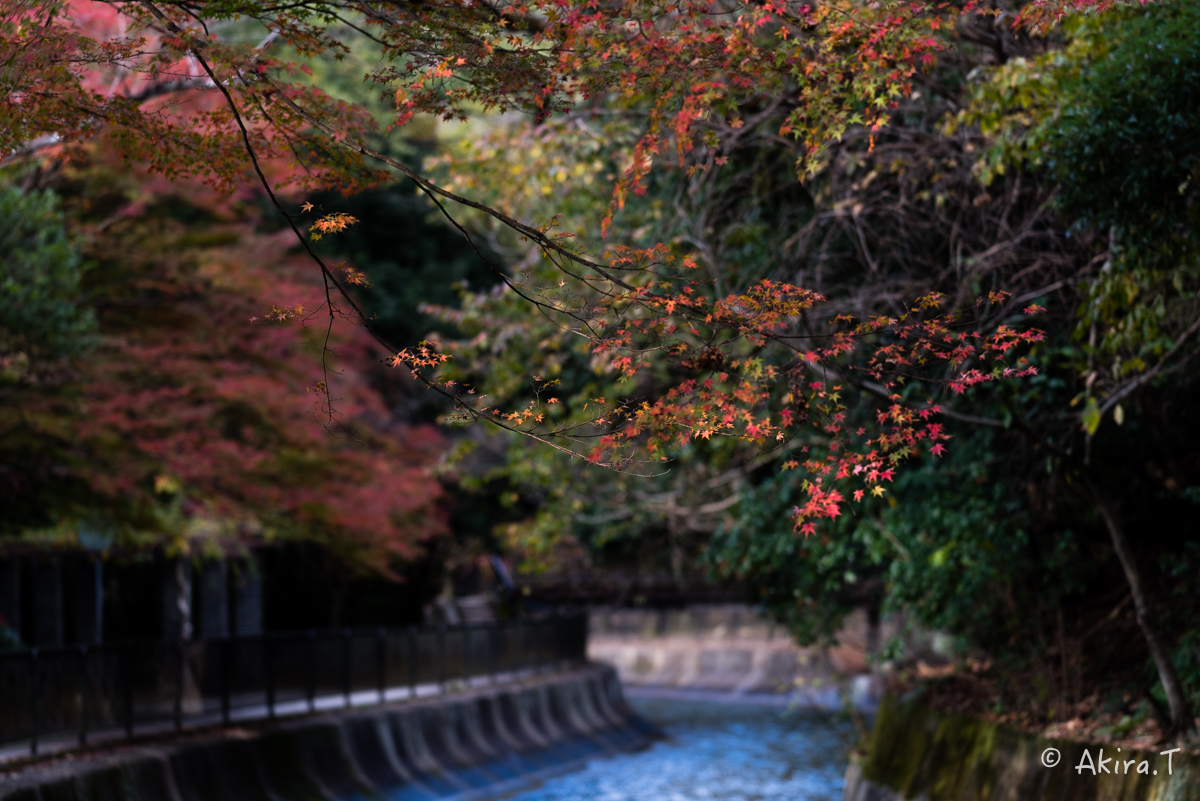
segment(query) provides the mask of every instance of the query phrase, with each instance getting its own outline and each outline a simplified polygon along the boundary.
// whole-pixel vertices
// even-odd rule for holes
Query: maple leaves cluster
[[[416,377],[422,368],[435,368],[448,360],[449,356],[438,351],[438,343],[426,340],[413,348],[405,348],[388,360],[389,366],[394,367],[408,366]],[[448,382],[448,388],[453,388],[453,382]]]
[[[978,383],[1035,374],[1037,369],[1014,351],[1042,340],[1043,332],[994,323],[1012,312],[1004,293],[990,294],[975,320],[939,310],[945,299],[936,293],[920,298],[905,315],[856,321],[842,315],[825,322],[828,330],[814,335],[804,321],[826,300],[817,293],[777,281],[761,280],[743,293],[716,299],[695,273],[695,263],[657,246],[648,249],[612,248],[607,255],[608,278],[587,282],[592,292],[587,303],[549,288],[537,296],[541,310],[588,344],[594,359],[625,383],[662,386],[652,398],[609,403],[603,398],[588,399],[575,422],[548,427],[547,411],[561,400],[540,395],[558,381],[535,383],[535,398],[509,412],[480,397],[455,396],[466,411],[458,419],[494,418],[504,427],[540,439],[595,464],[630,472],[653,470],[694,441],[727,438],[783,454],[797,447],[803,458],[787,458],[784,470],[803,468],[808,502],[792,511],[796,530],[809,535],[817,519],[839,517],[847,502],[882,496],[902,461],[926,451],[939,457],[949,436],[937,418],[943,408],[931,400],[914,400],[914,389],[933,395],[941,387],[959,393]],[[419,350],[402,352],[392,361],[447,389],[455,383],[435,377],[449,357],[423,344]],[[872,436],[865,428],[849,429],[846,393],[861,395],[869,383],[884,405],[876,412]]]
[[[0,148],[10,154],[49,134],[68,144],[104,131],[129,160],[146,161],[168,176],[199,175],[229,191],[245,178],[245,146],[252,146],[282,184],[360,188],[386,179],[357,146],[376,124],[364,110],[312,86],[304,68],[275,60],[263,46],[227,42],[212,27],[249,17],[305,57],[343,55],[349,48],[329,26],[329,20],[356,18],[379,50],[381,66],[364,77],[393,100],[395,126],[404,126],[420,114],[463,120],[474,110],[535,110],[539,120],[568,107],[605,100],[648,108],[647,124],[614,188],[612,212],[618,212],[629,194],[644,192],[644,179],[662,156],[680,159],[706,139],[697,124],[716,114],[739,124],[739,98],[748,94],[791,94],[800,101],[780,133],[801,137],[812,156],[851,126],[881,127],[899,99],[911,92],[911,78],[944,46],[935,34],[960,12],[938,3],[891,0],[854,7],[787,0],[759,3],[728,0],[628,0],[608,5],[589,0],[518,0],[486,12],[457,0],[383,7],[357,0],[321,0],[295,7],[259,3],[106,3],[72,0],[57,14],[58,0],[31,0],[0,21],[0,53],[10,53],[16,82],[0,106]],[[181,105],[174,98],[185,91],[202,99]]]
[[[1022,355],[1011,365],[1003,361],[1012,350],[1044,340],[1044,332],[1036,329],[1020,330],[1004,324],[997,325],[993,331],[962,330],[954,316],[917,321],[902,318],[894,331],[898,341],[880,347],[873,353],[866,371],[879,380],[888,370],[924,365],[930,358],[946,362],[953,372],[946,385],[955,393],[960,395],[973,386],[1002,379],[1021,378],[1036,375],[1037,371]],[[919,300],[913,311],[931,308],[944,300],[940,294],[934,293]],[[1008,293],[997,291],[980,300],[980,304],[1004,304],[1011,298]],[[973,358],[999,362],[992,370],[985,372],[975,367],[965,368],[966,363]],[[1038,314],[1042,308],[1036,305],[1024,308],[1024,315]],[[886,319],[869,323],[868,329],[887,323]]]
[[[539,122],[565,109],[595,106],[638,109],[645,121],[615,179],[603,235],[630,196],[642,194],[655,164],[675,163],[691,172],[721,164],[720,144],[703,122],[719,117],[736,131],[748,97],[785,96],[794,104],[779,133],[802,140],[811,170],[828,142],[855,126],[877,131],[946,41],[940,34],[966,11],[942,3],[893,0],[859,4],[726,0],[520,0],[485,9],[455,0],[381,6],[355,0],[324,0],[299,6],[160,3],[112,4],[70,0],[60,15],[58,0],[33,0],[0,18],[0,51],[19,79],[0,103],[0,148],[14,154],[49,136],[69,148],[102,131],[118,152],[170,177],[198,175],[224,191],[243,184],[249,167],[283,213],[275,192],[280,186],[360,188],[390,179],[387,167],[409,176],[452,219],[444,203],[468,206],[524,236],[564,277],[557,287],[529,288],[507,275],[508,288],[590,345],[596,362],[627,380],[663,387],[653,397],[592,408],[585,420],[552,429],[540,394],[516,412],[485,405],[485,397],[435,375],[448,358],[433,342],[392,351],[391,365],[403,366],[454,401],[464,419],[486,419],[598,464],[625,470],[639,462],[661,462],[691,441],[721,436],[782,448],[806,428],[819,434],[823,456],[805,460],[811,501],[795,513],[798,526],[838,514],[845,499],[836,482],[858,480],[849,497],[880,493],[900,460],[924,447],[939,453],[946,435],[927,418],[935,404],[914,410],[906,387],[925,380],[959,393],[986,382],[1031,375],[1035,368],[1008,355],[1040,338],[1037,332],[995,327],[996,313],[967,325],[955,314],[936,314],[937,298],[922,298],[908,315],[856,321],[840,317],[815,334],[811,322],[824,298],[803,288],[767,280],[724,299],[689,274],[695,265],[663,244],[645,249],[612,248],[596,259],[569,234],[532,226],[476,201],[455,195],[368,144],[377,124],[365,109],[334,97],[309,81],[305,68],[272,59],[265,43],[277,37],[307,58],[348,52],[330,20],[356,18],[381,58],[365,80],[395,103],[394,125],[403,126],[420,114],[460,120],[472,111],[532,110]],[[891,405],[878,416],[879,435],[847,434],[842,392],[869,384]],[[342,265],[340,278],[311,251],[329,293],[341,293],[346,308],[356,309],[347,286],[367,283],[364,274]],[[231,43],[212,31],[242,17],[259,21],[269,33],[261,45]],[[303,235],[284,211],[305,246],[357,223],[347,214],[324,214]],[[280,305],[271,309],[272,320],[307,319],[303,307]],[[326,298],[324,314],[356,318]],[[709,157],[687,161],[698,148]]]
[[[320,217],[309,229],[310,240],[314,242],[319,241],[326,235],[340,233],[358,222],[356,218],[348,214],[342,213],[334,213]],[[304,210],[311,210],[312,204],[305,204]]]

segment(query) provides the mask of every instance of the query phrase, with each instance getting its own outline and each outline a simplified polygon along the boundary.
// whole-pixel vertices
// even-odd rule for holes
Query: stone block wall
[[[881,634],[869,630],[866,613],[859,611],[848,618],[834,645],[810,648],[798,646],[787,631],[767,621],[752,606],[737,604],[691,606],[680,609],[594,609],[589,616],[588,658],[615,666],[624,684],[635,687],[706,691],[741,695],[803,695],[810,701],[826,706],[840,706],[839,689],[850,689],[862,696],[855,700],[868,707],[877,681],[869,675],[868,650]],[[884,634],[896,623],[887,621]]]

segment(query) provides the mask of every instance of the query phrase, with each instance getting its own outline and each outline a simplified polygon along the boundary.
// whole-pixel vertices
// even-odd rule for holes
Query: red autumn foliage
[[[324,301],[324,290],[300,255],[288,254],[288,233],[258,233],[258,213],[245,205],[198,223],[176,218],[204,213],[169,195],[143,193],[136,215],[114,214],[92,229],[87,255],[98,262],[91,272],[103,338],[67,384],[23,398],[23,411],[37,435],[62,442],[71,478],[84,485],[93,505],[108,509],[131,530],[151,535],[147,543],[191,547],[206,540],[218,545],[294,536],[322,541],[353,565],[387,574],[397,562],[418,556],[423,541],[445,532],[439,485],[431,470],[446,443],[435,427],[397,421],[378,390],[381,352],[360,326],[337,326],[328,344],[334,389],[307,385],[321,368],[325,330],[311,315]],[[84,215],[95,190],[68,180],[62,189],[70,209]],[[283,303],[299,316],[265,320],[269,307]],[[336,426],[329,423],[330,405],[336,410]]]
[[[835,329],[812,346],[795,337],[795,324],[820,297],[799,287],[765,283],[740,296],[721,299],[680,271],[666,247],[591,255],[570,236],[526,223],[436,186],[407,165],[370,148],[368,112],[309,85],[298,66],[275,61],[264,44],[276,36],[306,56],[335,55],[348,48],[328,21],[346,15],[360,20],[383,59],[366,81],[395,99],[395,125],[404,126],[418,113],[462,118],[470,108],[534,110],[538,119],[575,107],[602,105],[643,110],[645,123],[614,186],[610,214],[600,233],[663,156],[692,170],[710,168],[719,156],[702,121],[719,117],[735,130],[746,102],[764,96],[788,96],[793,108],[780,133],[803,140],[810,159],[819,157],[823,143],[857,125],[875,131],[947,42],[937,34],[975,7],[896,0],[857,5],[699,0],[626,0],[605,7],[591,0],[521,0],[493,8],[451,0],[383,7],[354,0],[327,0],[302,7],[141,2],[110,5],[72,0],[60,15],[51,0],[37,0],[2,20],[0,46],[23,69],[0,111],[0,147],[12,152],[49,133],[71,146],[101,131],[126,159],[148,159],[151,168],[169,177],[196,175],[223,191],[239,185],[251,166],[305,248],[309,240],[274,192],[280,185],[360,187],[382,179],[385,166],[400,171],[438,201],[472,206],[524,236],[572,282],[573,299],[527,291],[530,304],[586,337],[609,368],[632,378],[657,360],[699,367],[702,377],[683,379],[640,405],[605,410],[567,429],[546,430],[540,395],[519,413],[487,408],[427,369],[439,359],[393,346],[393,361],[457,403],[462,417],[491,422],[601,464],[624,470],[641,456],[660,460],[695,436],[730,435],[761,443],[793,436],[801,426],[814,426],[829,441],[827,457],[805,462],[813,501],[795,519],[837,515],[844,496],[832,484],[859,475],[874,495],[899,460],[940,439],[923,418],[938,407],[899,395],[899,381],[927,381],[960,392],[985,381],[1029,375],[1031,367],[1004,359],[1013,347],[1038,340],[1039,333],[999,327],[996,313],[967,324],[926,298],[898,317],[835,321]],[[837,388],[846,379],[874,381],[886,400],[873,436],[846,433]],[[310,252],[325,289],[343,296],[322,308],[330,323],[355,309],[346,282]],[[222,39],[212,27],[248,16],[272,32],[259,46]],[[285,283],[270,291],[274,319],[302,319],[313,303],[296,302]],[[238,462],[244,446],[227,446],[214,461]],[[330,233],[349,220],[324,218],[314,233]],[[782,348],[783,360],[763,360],[755,350]],[[170,388],[183,392],[187,380],[163,375]],[[1064,0],[1045,0],[1042,10],[1065,7]],[[353,396],[342,408],[359,412]],[[322,380],[316,396],[332,391]]]

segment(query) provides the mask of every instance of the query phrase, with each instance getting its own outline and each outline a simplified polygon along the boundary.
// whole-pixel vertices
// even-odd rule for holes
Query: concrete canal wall
[[[889,695],[882,703],[874,725],[866,760],[851,764],[846,777],[843,801],[898,801],[909,798],[924,801],[1200,801],[1200,764],[1194,756],[1159,753],[1175,746],[1164,745],[1145,751],[1051,740],[1027,735],[983,720],[940,713],[917,701],[905,702]]]
[[[848,615],[833,644],[816,647],[799,646],[788,631],[763,618],[756,608],[739,604],[711,604],[672,609],[594,608],[589,614],[588,659],[613,664],[626,687],[722,693],[745,701],[775,696],[838,709],[847,695],[860,707],[872,707],[878,700],[881,683],[870,672],[869,654],[882,643],[899,637],[906,655],[937,654],[937,635],[905,626],[902,618],[889,617],[872,626],[862,609]]]
[[[595,757],[643,747],[658,734],[627,707],[615,671],[599,665],[574,671],[505,686],[362,710],[354,710],[188,737],[170,743],[131,745],[30,766],[0,777],[0,801],[363,801],[367,799],[479,801],[531,785],[548,776],[570,770]]]

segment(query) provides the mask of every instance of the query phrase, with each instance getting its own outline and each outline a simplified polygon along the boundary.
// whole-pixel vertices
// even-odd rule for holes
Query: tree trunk
[[[178,558],[172,567],[169,580],[172,581],[173,597],[173,610],[177,616],[171,622],[175,624],[168,633],[168,638],[188,641],[192,639],[193,633],[192,594],[192,579],[188,564],[182,558]]]
[[[1159,638],[1152,623],[1144,594],[1141,576],[1118,513],[1089,479],[1088,486],[1094,502],[1105,523],[1131,592],[1136,614],[1136,618],[1164,689],[1168,705],[1170,730],[1165,733],[1169,738],[1179,738],[1191,729],[1193,724],[1186,695],[1170,655]]]
[[[195,715],[203,712],[203,698],[193,668],[192,652],[188,648],[194,634],[194,622],[192,600],[193,580],[191,567],[184,558],[176,558],[173,564],[168,566],[166,594],[168,604],[165,635],[166,640],[179,642],[179,653],[182,659],[177,679],[180,683],[180,712],[184,715]]]

